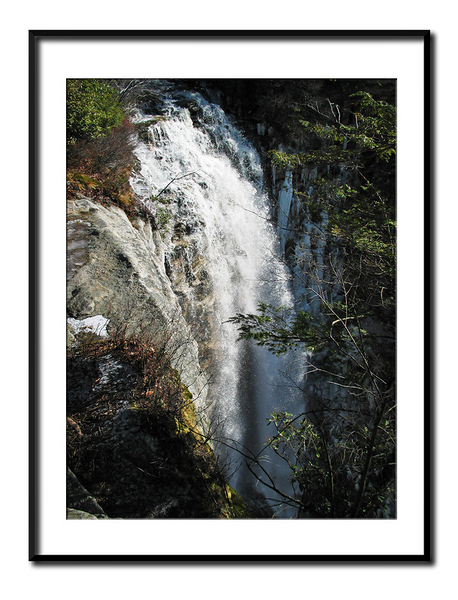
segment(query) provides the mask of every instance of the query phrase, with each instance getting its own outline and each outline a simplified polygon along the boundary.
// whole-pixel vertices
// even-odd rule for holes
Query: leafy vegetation
[[[305,382],[295,382],[307,398],[306,410],[298,415],[274,413],[269,424],[276,430],[267,443],[289,466],[295,495],[279,490],[258,457],[251,457],[251,468],[265,485],[282,496],[285,503],[296,507],[298,515],[313,518],[342,518],[394,516],[396,455],[395,380],[396,232],[394,183],[396,143],[396,108],[384,100],[376,100],[367,90],[351,94],[345,102],[348,109],[325,97],[309,99],[292,107],[304,138],[301,152],[270,151],[271,161],[279,170],[290,169],[299,176],[304,168],[317,167],[317,176],[312,182],[295,190],[303,211],[316,226],[314,244],[324,249],[319,259],[311,247],[294,246],[289,255],[294,272],[308,291],[310,303],[320,307],[318,312],[297,311],[261,304],[257,314],[238,314],[230,320],[239,327],[240,338],[251,339],[278,355],[293,347],[303,347],[306,365]],[[293,239],[300,239],[301,226],[296,226]]]
[[[73,145],[79,139],[88,140],[105,136],[113,129],[120,126],[124,119],[124,112],[119,101],[117,91],[107,81],[96,79],[68,79],[67,84],[67,144]]]
[[[135,131],[132,125],[128,120],[119,99],[117,91],[107,82],[100,80],[67,80],[67,197],[71,198],[79,191],[94,200],[103,203],[116,203],[130,216],[137,212],[129,179],[136,162],[132,147]]]

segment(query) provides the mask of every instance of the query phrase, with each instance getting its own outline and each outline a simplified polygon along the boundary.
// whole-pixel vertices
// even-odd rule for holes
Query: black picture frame
[[[30,349],[29,370],[29,560],[35,562],[76,561],[117,562],[213,562],[262,564],[267,563],[328,563],[333,562],[370,563],[408,563],[429,562],[433,561],[432,510],[432,437],[431,424],[433,420],[431,396],[432,392],[430,369],[431,357],[428,353],[431,346],[431,293],[425,292],[432,289],[430,265],[431,258],[432,214],[430,191],[431,137],[431,36],[428,30],[287,30],[228,31],[120,30],[93,31],[80,30],[31,30],[29,34],[29,288]],[[395,546],[391,552],[378,553],[374,552],[366,553],[363,546],[359,552],[331,554],[261,552],[257,553],[205,554],[147,554],[140,552],[94,553],[89,542],[87,552],[61,552],[59,548],[43,549],[43,539],[46,535],[41,517],[42,506],[40,492],[44,487],[40,427],[43,422],[41,389],[43,364],[48,358],[42,351],[41,343],[47,334],[41,322],[41,312],[43,308],[43,279],[42,226],[43,222],[41,186],[43,179],[40,145],[47,134],[42,128],[40,120],[43,85],[42,73],[44,57],[43,44],[64,43],[74,41],[81,43],[97,41],[101,46],[108,41],[118,43],[161,40],[172,46],[184,42],[189,44],[225,41],[235,44],[248,41],[254,46],[261,41],[280,47],[292,41],[300,42],[319,41],[325,51],[326,45],[338,42],[368,43],[381,40],[387,44],[398,42],[408,45],[414,41],[422,46],[421,64],[414,65],[423,78],[422,116],[424,133],[423,146],[423,181],[424,201],[422,207],[424,222],[424,236],[423,269],[425,286],[423,318],[424,322],[423,403],[423,452],[421,457],[424,488],[422,492],[423,512],[421,548],[416,553],[400,553]]]

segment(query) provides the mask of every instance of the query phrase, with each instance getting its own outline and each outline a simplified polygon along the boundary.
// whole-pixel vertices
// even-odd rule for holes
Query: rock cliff
[[[172,366],[179,371],[183,382],[193,395],[197,408],[204,408],[207,388],[205,377],[199,364],[197,345],[183,316],[181,309],[165,271],[164,251],[160,235],[153,231],[149,222],[138,217],[132,223],[121,209],[115,206],[105,207],[81,196],[68,203],[67,312],[69,317],[79,320],[95,315],[102,315],[109,320],[108,331],[124,330],[127,335],[147,331],[150,336],[165,340]]]
[[[198,350],[165,270],[163,242],[147,218],[129,219],[123,210],[115,206],[104,206],[80,195],[68,201],[67,306],[68,322],[67,359],[67,506],[69,519],[144,518],[229,518],[246,516],[246,510],[237,493],[228,486],[206,435],[209,425],[206,402],[207,381],[199,363]]]

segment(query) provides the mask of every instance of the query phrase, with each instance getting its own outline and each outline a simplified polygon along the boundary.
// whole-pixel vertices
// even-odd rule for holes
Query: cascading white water
[[[169,96],[165,94],[161,118],[149,127],[150,143],[139,143],[136,150],[142,169],[130,180],[134,191],[158,218],[165,212],[180,229],[188,231],[194,243],[180,246],[186,263],[191,266],[198,256],[205,256],[205,270],[213,300],[207,303],[206,309],[210,329],[201,341],[214,344],[211,396],[214,400],[213,417],[222,422],[224,436],[256,453],[261,450],[266,439],[273,431],[267,429],[266,422],[273,410],[293,410],[286,402],[293,402],[290,389],[286,394],[280,372],[282,361],[263,348],[239,342],[236,327],[226,321],[237,313],[254,313],[260,301],[280,306],[292,304],[287,273],[279,259],[280,247],[275,230],[270,221],[269,200],[263,189],[263,174],[259,156],[218,105],[207,103],[200,94],[182,93],[177,97],[173,90]],[[231,483],[241,491],[246,491],[253,483],[246,471],[235,472]],[[284,465],[275,466],[275,457],[269,456],[272,464],[269,469],[272,475],[287,480],[289,473]],[[189,306],[188,319],[198,312],[193,306],[196,286],[190,285],[186,289],[186,301]],[[169,230],[165,235],[166,252],[171,256],[176,249],[176,236]],[[150,117],[138,113],[137,121],[145,120]],[[192,103],[194,113],[182,106]]]

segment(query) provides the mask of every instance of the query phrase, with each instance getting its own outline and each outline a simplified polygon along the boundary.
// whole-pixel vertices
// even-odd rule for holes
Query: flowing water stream
[[[134,191],[156,216],[156,222],[161,224],[169,269],[187,318],[197,335],[203,353],[211,347],[209,396],[213,403],[211,414],[213,422],[220,424],[220,433],[229,443],[256,453],[262,450],[268,435],[274,433],[266,421],[273,410],[294,411],[301,401],[281,375],[285,361],[250,343],[237,341],[237,328],[226,321],[237,313],[254,313],[260,301],[283,306],[292,304],[288,275],[280,259],[281,249],[275,228],[272,224],[269,199],[264,187],[262,166],[257,152],[218,105],[208,102],[198,93],[184,92],[165,86],[159,118],[149,124],[148,141],[139,142],[135,152],[142,166],[130,181]],[[242,493],[252,495],[256,480],[245,468],[236,469],[240,455],[216,443],[216,451],[228,461],[232,474],[231,484]],[[269,473],[288,487],[288,469],[271,453],[267,452],[266,459]],[[137,112],[136,122],[151,121],[153,115]],[[291,512],[283,512],[279,517],[291,516]],[[266,493],[262,486],[258,486],[259,492]]]

